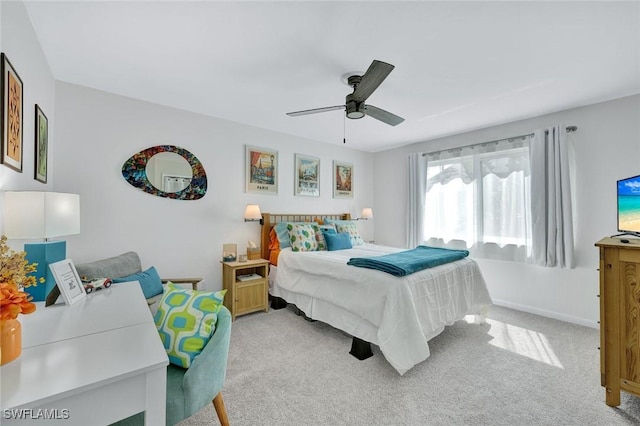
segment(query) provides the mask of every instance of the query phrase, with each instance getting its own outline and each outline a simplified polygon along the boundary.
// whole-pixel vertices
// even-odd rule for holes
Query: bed
[[[263,225],[261,235],[262,258],[271,260],[269,283],[273,309],[277,309],[293,303],[308,318],[324,322],[353,336],[351,354],[362,360],[372,355],[370,344],[376,344],[389,362],[401,376],[430,355],[428,341],[442,332],[445,327],[469,315],[477,315],[477,321],[482,321],[492,303],[487,287],[477,263],[468,257],[399,277],[384,272],[347,265],[349,259],[384,255],[407,250],[366,243],[342,250],[293,251],[291,247],[274,248],[272,228],[280,222],[323,222],[327,219],[337,221],[350,219],[349,214],[331,215],[307,214],[277,214],[263,213]]]

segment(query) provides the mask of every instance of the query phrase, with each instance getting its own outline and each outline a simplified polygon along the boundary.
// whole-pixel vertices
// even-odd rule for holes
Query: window
[[[468,248],[474,256],[525,261],[530,249],[531,234],[530,213],[530,183],[528,137],[516,142],[508,141],[453,150],[444,154],[427,156],[427,180],[425,198],[424,229],[428,244],[456,248]]]

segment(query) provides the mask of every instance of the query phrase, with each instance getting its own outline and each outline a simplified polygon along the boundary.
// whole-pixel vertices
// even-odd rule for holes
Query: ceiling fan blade
[[[404,121],[404,118],[398,116],[387,111],[381,109],[374,106],[369,105],[365,105],[364,110],[365,113],[373,118],[374,118],[392,126],[396,126]]]
[[[362,77],[360,82],[356,87],[353,93],[353,99],[357,102],[364,102],[378,87],[395,67],[392,65],[375,59],[371,64],[368,69]]]
[[[343,110],[345,109],[345,105],[338,105],[340,106],[335,106],[320,108],[306,110],[291,112],[287,113],[288,116],[292,116],[292,117],[312,114],[333,111],[342,109]]]

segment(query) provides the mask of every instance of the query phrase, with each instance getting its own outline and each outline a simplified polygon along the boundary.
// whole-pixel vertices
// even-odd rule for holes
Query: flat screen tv
[[[623,233],[618,235],[632,235],[640,237],[640,176],[636,176],[617,181],[617,202],[618,224],[618,230]]]

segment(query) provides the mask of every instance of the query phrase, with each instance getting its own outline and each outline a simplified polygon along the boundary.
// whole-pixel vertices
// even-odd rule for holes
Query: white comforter
[[[304,252],[292,252],[290,248],[283,249],[279,255],[277,270],[270,290],[271,294],[296,305],[309,317],[327,323],[352,335],[379,346],[386,359],[401,375],[430,355],[427,341],[442,332],[445,327],[469,314],[485,315],[492,301],[481,273],[475,261],[468,258],[425,270],[403,277],[398,277],[379,271],[351,266],[345,263],[352,257],[375,256],[404,250],[380,245],[367,244],[347,250]]]

